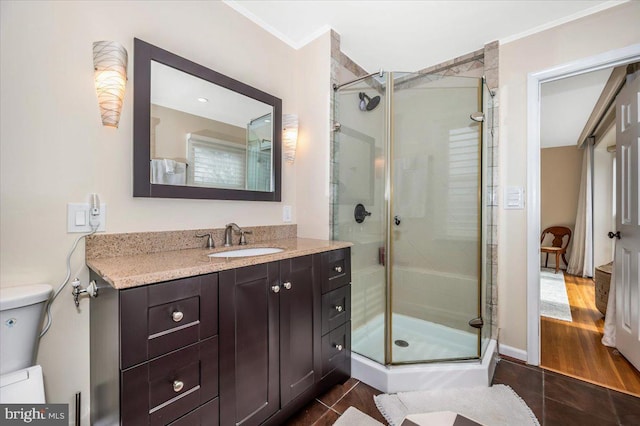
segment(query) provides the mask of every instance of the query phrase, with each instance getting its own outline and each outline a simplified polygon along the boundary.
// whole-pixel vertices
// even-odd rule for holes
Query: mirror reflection
[[[151,61],[150,124],[150,151],[151,157],[150,182],[154,184],[245,190],[267,192],[274,191],[273,110],[272,106],[155,61]]]

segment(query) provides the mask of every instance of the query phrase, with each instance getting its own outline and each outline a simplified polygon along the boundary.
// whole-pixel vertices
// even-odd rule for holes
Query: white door
[[[616,225],[621,237],[616,245],[615,268],[616,302],[616,345],[619,350],[636,368],[640,370],[640,292],[639,288],[640,274],[640,239],[639,190],[640,186],[638,169],[640,150],[639,112],[640,102],[640,73],[636,73],[636,77],[632,82],[628,82],[618,96],[616,101],[617,137],[617,212]]]

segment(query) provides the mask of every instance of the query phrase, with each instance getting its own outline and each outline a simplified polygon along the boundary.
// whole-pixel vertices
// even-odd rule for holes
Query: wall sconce
[[[285,161],[291,164],[294,162],[296,152],[298,133],[298,116],[293,114],[283,114],[283,133],[282,137],[283,143],[283,149]]]
[[[93,56],[95,84],[101,115],[103,126],[118,127],[124,96],[127,77],[127,69],[128,55],[126,50],[120,43],[111,41],[99,41],[93,43]]]

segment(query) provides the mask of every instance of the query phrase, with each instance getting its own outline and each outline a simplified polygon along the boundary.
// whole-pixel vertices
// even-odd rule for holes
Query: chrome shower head
[[[376,108],[380,102],[380,96],[376,96],[371,98],[363,92],[359,92],[359,100],[360,98],[359,107],[360,111],[370,111]]]

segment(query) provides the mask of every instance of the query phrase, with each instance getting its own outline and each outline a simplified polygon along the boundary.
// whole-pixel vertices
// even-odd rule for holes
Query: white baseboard
[[[527,355],[527,351],[509,346],[502,343],[500,343],[498,348],[500,354],[526,362],[528,360]]]

